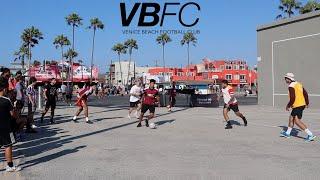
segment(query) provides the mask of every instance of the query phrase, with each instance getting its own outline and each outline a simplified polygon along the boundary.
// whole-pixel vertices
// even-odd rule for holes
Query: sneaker
[[[34,128],[39,128],[37,126],[33,124],[31,127]]]
[[[138,123],[137,127],[142,127],[141,123]]]
[[[280,137],[290,138],[290,135],[288,134],[284,131],[283,130],[280,134]]]
[[[13,167],[6,166],[6,172],[16,172],[21,170],[21,168],[17,166],[13,166]]]
[[[232,125],[231,124],[227,124],[225,127],[225,129],[232,129]]]
[[[51,119],[50,122],[50,124],[54,124],[55,123],[53,119]]]
[[[247,121],[245,117],[243,118],[244,126],[247,126],[248,122],[247,124]]]
[[[93,124],[93,122],[89,120],[86,120],[86,123],[89,124]]]
[[[150,127],[149,126],[148,120],[145,120],[146,126],[146,127]]]
[[[308,135],[305,141],[308,142],[315,141],[313,140],[317,137],[313,135],[311,136]]]

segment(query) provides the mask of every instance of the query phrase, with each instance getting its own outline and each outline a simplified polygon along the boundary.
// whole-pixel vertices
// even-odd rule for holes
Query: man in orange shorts
[[[86,119],[86,123],[91,123],[93,122],[89,121],[88,114],[88,107],[87,102],[88,98],[94,91],[96,87],[97,86],[93,83],[87,83],[79,92],[77,97],[77,101],[76,104],[78,107],[77,113],[76,114],[73,118],[73,121],[76,122],[77,122],[77,115],[78,117],[83,110],[84,110],[84,114]]]

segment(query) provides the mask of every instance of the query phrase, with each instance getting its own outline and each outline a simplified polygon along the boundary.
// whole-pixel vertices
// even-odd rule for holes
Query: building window
[[[237,74],[238,75],[234,75],[234,80],[239,80],[239,75]]]
[[[233,68],[235,70],[239,70],[239,65],[234,65]]]
[[[225,79],[228,80],[232,80],[232,75],[231,74],[227,74],[226,76],[225,74]]]
[[[221,65],[220,68],[222,70],[224,70],[224,65]]]
[[[163,72],[159,72],[159,75],[162,76],[163,76]]]
[[[232,70],[232,65],[226,65],[226,68],[224,69],[228,70]]]
[[[240,75],[240,80],[245,80],[246,78],[246,76],[244,75]]]
[[[245,70],[245,66],[244,65],[240,65],[240,69],[239,67],[240,70]]]
[[[179,76],[183,76],[183,72],[177,72],[178,77]]]

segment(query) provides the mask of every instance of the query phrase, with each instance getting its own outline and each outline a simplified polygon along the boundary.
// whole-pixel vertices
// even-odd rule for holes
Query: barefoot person
[[[42,124],[44,118],[50,107],[51,109],[50,123],[53,124],[54,122],[53,117],[54,119],[54,113],[56,106],[57,93],[56,80],[57,79],[53,78],[49,81],[51,82],[45,87],[44,92],[44,96],[46,101],[44,113],[43,111],[41,118],[41,122]]]
[[[225,120],[227,123],[225,127],[225,129],[232,129],[232,125],[229,118],[228,114],[230,110],[233,110],[235,114],[243,120],[244,124],[244,126],[247,126],[247,120],[239,110],[237,100],[234,95],[234,92],[231,86],[229,85],[227,80],[223,80],[222,83],[222,93],[224,101],[223,115]]]
[[[96,87],[97,86],[93,83],[87,83],[79,92],[77,98],[78,98],[76,104],[78,107],[78,109],[74,117],[73,116],[73,121],[76,122],[77,122],[77,118],[84,109],[84,114],[86,119],[86,123],[92,123],[89,120],[88,113],[89,115],[87,101],[89,96],[95,91]]]
[[[1,77],[0,80],[0,115],[1,119],[0,124],[0,148],[4,147],[4,150],[5,158],[7,162],[6,171],[9,172],[13,172],[21,170],[19,167],[13,165],[13,160],[12,145],[16,143],[16,142],[12,128],[12,127],[13,106],[9,98],[5,97],[5,94],[8,88],[9,84],[7,79]]]
[[[149,127],[149,123],[148,123],[150,119],[154,118],[155,108],[156,104],[159,100],[159,94],[158,90],[156,90],[154,86],[155,86],[156,81],[153,79],[150,80],[149,88],[144,90],[144,92],[142,98],[142,104],[140,118],[137,127],[141,127],[142,126],[141,123],[143,119],[145,113],[149,110],[150,113],[147,120],[145,120],[146,126],[147,127]]]
[[[302,84],[296,81],[295,81],[293,73],[287,73],[285,76],[285,80],[286,82],[289,86],[289,95],[290,99],[288,105],[287,103],[286,109],[288,112],[291,108],[293,110],[292,111],[289,118],[289,122],[287,130],[280,133],[280,136],[284,137],[289,138],[293,127],[295,123],[300,129],[301,129],[306,132],[308,136],[307,135],[306,141],[310,142],[311,141],[312,141],[317,137],[313,135],[313,134],[301,120],[302,118],[303,112],[306,107],[308,107],[309,103],[308,95],[307,91],[303,88]]]
[[[136,79],[135,84],[130,90],[130,107],[129,111],[128,118],[131,119],[131,113],[135,110],[136,110],[135,114],[136,118],[139,118],[139,116],[138,112],[141,108],[141,102],[140,100],[142,92],[141,83],[138,79],[137,81]]]

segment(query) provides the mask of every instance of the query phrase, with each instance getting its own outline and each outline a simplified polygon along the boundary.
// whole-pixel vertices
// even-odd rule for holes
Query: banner
[[[205,95],[199,94],[192,94],[191,97],[191,106],[194,107],[219,107],[218,97],[217,94],[209,94]]]

